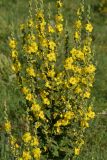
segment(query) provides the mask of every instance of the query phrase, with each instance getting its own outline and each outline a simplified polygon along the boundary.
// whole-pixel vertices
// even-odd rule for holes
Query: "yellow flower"
[[[56,45],[54,41],[49,41],[49,46],[50,50],[54,51],[53,50],[55,49]]]
[[[36,160],[40,160],[40,157],[41,153],[40,148],[37,148],[33,149],[32,153],[33,151],[33,155]]]
[[[38,146],[39,144],[38,138],[34,136],[33,138],[32,136],[31,146]]]
[[[17,67],[16,69],[15,65],[12,65],[11,67],[14,72],[17,72]]]
[[[84,58],[84,53],[82,51],[78,50],[76,56],[78,59],[83,60],[84,60],[85,56]]]
[[[15,147],[17,150],[19,147],[19,146],[16,142]]]
[[[25,143],[29,143],[30,142],[32,137],[30,132],[26,132],[22,137],[22,138]]]
[[[37,12],[37,15],[36,15],[38,19],[43,19],[44,17],[44,15],[42,11]]]
[[[84,58],[84,53],[80,50],[78,50],[74,48],[69,52],[71,53],[73,58],[76,59],[76,58],[82,60],[84,60],[85,56]]]
[[[75,73],[77,73],[81,74],[82,72],[82,68],[81,68],[78,66],[73,66],[73,68],[72,68]]]
[[[39,116],[41,119],[45,119],[44,112],[42,111],[39,112]]]
[[[16,47],[16,43],[15,39],[10,39],[9,41],[9,45],[11,49],[15,49]]]
[[[7,133],[9,133],[11,130],[11,124],[7,119],[7,122],[5,122],[4,127]]]
[[[60,120],[58,120],[54,125],[54,126],[59,127],[62,125],[62,121]]]
[[[53,78],[55,75],[55,71],[53,70],[49,70],[47,74],[49,77]]]
[[[45,85],[47,88],[51,88],[51,86],[49,82],[50,81],[46,81]]]
[[[29,151],[23,151],[23,155],[22,156],[23,160],[31,160],[32,157],[31,156]]]
[[[61,23],[57,24],[56,25],[56,29],[58,32],[62,32],[63,30],[63,24],[59,24]]]
[[[88,73],[94,73],[96,69],[96,67],[92,64],[88,65],[90,66],[85,67],[85,72]]]
[[[72,119],[74,116],[74,112],[70,111],[67,111],[64,116],[64,118],[66,118],[68,120]]]
[[[80,33],[76,31],[74,34],[74,38],[77,40],[81,39],[80,38]]]
[[[75,153],[75,155],[79,155],[80,153],[80,148],[78,148],[76,147],[74,151]]]
[[[55,31],[51,25],[48,25],[48,32],[50,33],[54,33]]]
[[[82,24],[80,20],[77,20],[75,23],[76,28],[80,29],[82,26]]]
[[[15,137],[11,135],[10,139],[10,143],[13,147],[14,146],[16,142],[16,138]]]
[[[13,71],[17,73],[21,68],[21,63],[18,61],[16,61],[15,64],[14,64],[11,66]]]
[[[72,77],[69,79],[69,83],[73,85],[74,85],[78,84],[79,80],[79,77]]]
[[[47,57],[49,61],[56,61],[56,56],[54,52],[50,52],[52,53],[47,54]]]
[[[87,90],[84,94],[84,98],[90,98],[90,92],[88,91]]]
[[[43,98],[47,96],[48,95],[50,94],[44,90],[41,92],[41,97]],[[48,80],[47,82],[49,82]]]
[[[33,95],[30,93],[29,92],[26,96],[26,100],[32,101],[31,100],[33,99]]]
[[[12,58],[17,58],[18,52],[16,50],[12,50],[11,54]]]
[[[24,87],[21,89],[22,93],[26,95],[29,91],[30,90],[26,87]]]
[[[43,100],[44,104],[50,105],[50,102],[48,98],[44,97]]]
[[[34,112],[39,112],[41,108],[39,104],[32,104],[31,110]]]
[[[86,24],[86,28],[85,26],[86,31],[91,32],[92,32],[93,28],[92,24],[90,23]]]
[[[81,81],[83,84],[87,84],[87,79],[86,78],[82,78]]]
[[[69,111],[72,107],[70,103],[68,102],[66,102],[66,106]]]
[[[36,76],[35,71],[32,67],[28,67],[26,70],[29,75],[33,77],[35,77]]]
[[[40,30],[43,36],[43,34],[44,34],[46,22],[44,20],[38,25],[40,26]]]
[[[57,127],[56,130],[57,133],[61,133],[61,128],[59,127]]]
[[[73,65],[72,67],[73,59],[72,57],[68,57],[70,58],[66,58],[64,67],[65,67],[66,70],[72,69]]]
[[[72,48],[72,51],[71,49],[70,54],[75,55],[76,55],[77,51],[77,49],[76,48]]]
[[[75,93],[79,94],[82,93],[82,90],[79,85],[77,88],[76,86]]]
[[[35,41],[36,38],[34,34],[28,34],[26,38],[29,42],[29,40],[32,41],[30,40]]]
[[[68,122],[69,119],[64,119],[62,120],[61,121],[61,125],[64,126],[65,126],[69,124],[69,120]]]
[[[30,54],[33,53],[37,53],[38,47],[36,42],[32,42],[31,44],[27,45],[26,44],[23,48],[25,51],[26,52]]]
[[[56,22],[60,22],[63,21],[63,17],[62,14],[59,14],[55,16]]]
[[[62,4],[61,0],[58,0],[57,3],[57,7],[60,8],[63,6],[63,2]]]
[[[84,45],[83,50],[83,51],[86,55],[86,53],[91,53],[91,48],[88,46]]]
[[[80,122],[80,123],[82,127],[87,128],[89,127],[89,124],[85,119]]]
[[[64,82],[62,81],[61,77],[57,77],[55,78],[54,79],[57,86],[58,84],[58,86]]]
[[[48,43],[47,39],[43,38],[41,41],[41,45],[44,47],[48,47]]]
[[[90,105],[88,109],[87,116],[90,118],[88,119],[93,119],[95,116],[95,112],[92,111],[92,107]]]
[[[28,22],[28,27],[33,27],[34,25],[33,19],[29,19]]]

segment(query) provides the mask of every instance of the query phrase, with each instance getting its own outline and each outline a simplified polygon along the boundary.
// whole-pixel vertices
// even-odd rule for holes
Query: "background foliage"
[[[87,140],[86,146],[82,152],[80,157],[76,159],[81,160],[106,160],[107,158],[107,122],[107,117],[106,119],[107,111],[107,56],[107,37],[106,39],[107,31],[107,14],[106,9],[103,11],[107,4],[107,1],[99,0],[87,0],[86,2],[90,4],[91,4],[92,13],[92,21],[94,25],[93,42],[94,43],[96,52],[95,59],[97,63],[96,81],[94,86],[93,93],[94,97],[95,95],[95,110],[97,115],[96,116],[95,120],[90,124],[90,128],[87,131],[87,136],[86,142]],[[18,116],[14,113],[20,114],[19,110],[20,106],[20,93],[17,87],[16,86],[15,77],[11,70],[10,65],[11,64],[9,52],[8,47],[8,37],[11,33],[12,28],[15,32],[17,32],[19,23],[24,21],[28,15],[28,0],[0,0],[0,23],[1,21],[0,30],[0,133],[2,129],[3,112],[4,108],[4,101],[7,101],[7,107],[8,105],[11,113],[11,118],[14,118],[14,116]],[[64,12],[66,17],[69,21],[69,27],[71,30],[73,23],[74,18],[75,20],[75,12],[78,6],[80,0],[66,0],[66,3]],[[47,0],[53,3],[54,3],[54,0]],[[0,145],[2,145],[1,142]]]

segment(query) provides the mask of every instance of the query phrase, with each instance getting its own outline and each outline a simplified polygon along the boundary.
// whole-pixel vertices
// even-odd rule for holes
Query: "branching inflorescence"
[[[20,25],[21,33],[20,39],[10,38],[9,43],[11,50],[11,55],[13,63],[12,68],[16,74],[21,91],[26,101],[26,128],[22,136],[22,142],[16,145],[16,152],[13,153],[17,160],[46,160],[62,160],[62,159],[66,160],[74,158],[80,154],[80,150],[84,142],[84,133],[86,128],[89,127],[89,121],[95,117],[95,114],[92,109],[93,106],[91,98],[91,89],[93,86],[94,78],[96,69],[93,63],[93,59],[94,55],[92,49],[92,40],[91,35],[93,27],[90,21],[90,16],[89,9],[84,22],[84,3],[82,2],[80,7],[77,12],[77,19],[74,26],[74,34],[73,41],[70,41],[69,37],[70,37],[69,31],[66,27],[62,13],[63,2],[61,0],[57,0],[56,5],[57,10],[54,18],[51,11],[51,5],[48,6],[48,13],[46,14],[44,7],[45,6],[42,0],[38,1],[40,2],[35,1],[36,6],[35,15],[32,13],[31,2],[30,3],[30,15],[26,23]],[[5,128],[9,134],[11,129],[10,123],[6,119]]]

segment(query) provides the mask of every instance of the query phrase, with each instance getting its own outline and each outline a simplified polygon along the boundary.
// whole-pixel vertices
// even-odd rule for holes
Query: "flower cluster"
[[[21,33],[20,40],[15,40],[15,38],[10,39],[9,44],[13,61],[13,65],[12,67],[16,74],[20,87],[22,93],[26,102],[26,110],[29,109],[27,122],[28,126],[22,137],[23,146],[24,146],[18,160],[31,160],[32,158],[37,160],[44,159],[53,159],[57,158],[62,159],[67,159],[72,158],[80,154],[81,147],[84,143],[84,133],[86,128],[89,127],[89,121],[95,117],[95,113],[92,109],[92,104],[89,100],[91,96],[91,89],[93,85],[95,72],[96,68],[93,63],[93,59],[92,42],[91,34],[93,27],[90,21],[89,14],[87,17],[87,21],[84,25],[83,16],[85,8],[83,2],[77,13],[77,19],[74,26],[74,47],[70,40],[70,36],[69,32],[65,26],[64,28],[64,18],[62,14],[62,10],[63,4],[61,0],[57,0],[56,5],[57,10],[52,24],[51,16],[51,12],[50,7],[48,15],[46,13],[44,7],[43,1],[38,2],[35,17],[31,16],[26,23],[21,25]],[[10,131],[10,126],[8,122],[5,126],[6,131]],[[82,32],[84,29],[84,36],[82,36]],[[29,116],[31,116],[31,120],[29,120]]]

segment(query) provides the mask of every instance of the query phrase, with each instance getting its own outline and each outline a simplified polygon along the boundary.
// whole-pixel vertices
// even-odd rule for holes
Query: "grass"
[[[95,54],[95,59],[97,63],[97,65],[96,80],[94,85],[93,94],[95,98],[95,105],[96,117],[94,121],[90,124],[90,128],[87,130],[86,135],[86,145],[83,150],[81,154],[77,159],[78,160],[106,160],[107,158],[107,123],[107,117],[106,119],[107,111],[107,37],[106,39],[107,31],[107,22],[106,17],[107,15],[103,15],[98,12],[97,7],[99,1],[93,0],[86,0],[91,4],[92,8],[92,21],[94,25],[93,41],[96,53]],[[11,63],[9,54],[8,43],[7,45],[9,34],[10,36],[12,28],[15,32],[17,32],[19,23],[24,20],[27,16],[28,12],[28,1],[24,0],[1,0],[0,3],[0,19],[1,23],[0,28],[0,128],[2,127],[4,104],[5,101],[7,101],[7,106],[9,106],[10,114],[8,114],[12,117],[14,116],[16,112],[19,112],[20,104],[20,99],[21,99],[19,90],[18,89],[16,84],[15,77],[10,68]],[[77,7],[79,3],[79,0],[75,0],[75,4],[73,0],[67,0],[66,2],[65,9],[65,13],[66,17],[69,21],[69,27],[71,28],[72,23],[74,18],[74,14]],[[1,138],[1,140],[0,144],[3,143]]]

